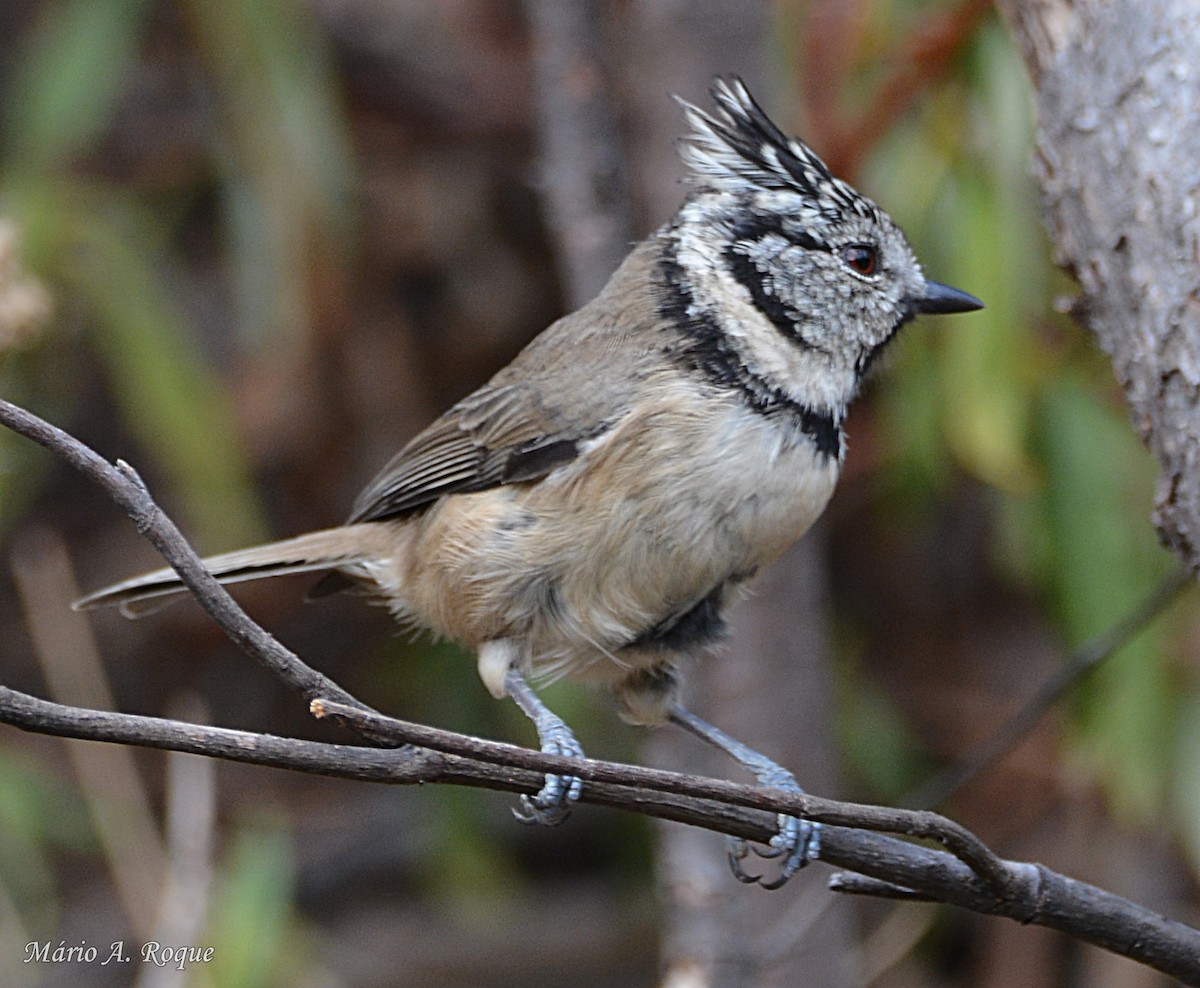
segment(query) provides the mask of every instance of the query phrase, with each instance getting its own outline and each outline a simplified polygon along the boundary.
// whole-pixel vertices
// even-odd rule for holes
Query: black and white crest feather
[[[716,108],[708,112],[679,99],[692,130],[680,148],[693,191],[665,231],[662,273],[666,324],[684,329],[685,354],[704,356],[695,362],[711,384],[734,387],[751,408],[775,416],[781,407],[799,411],[785,418],[825,456],[841,456],[840,424],[865,372],[900,327],[923,305],[929,290],[910,244],[888,215],[871,200],[837,177],[804,141],[786,136],[768,117],[739,79],[718,80],[711,91]]]
[[[766,115],[739,77],[717,80],[711,93],[719,108],[715,116],[676,96],[694,132],[683,139],[681,153],[695,185],[718,192],[744,192],[748,186],[767,192],[796,192],[808,201],[811,208],[823,214],[852,212],[874,221],[878,216],[877,206],[850,186],[832,175],[823,161],[802,140],[787,137]]]

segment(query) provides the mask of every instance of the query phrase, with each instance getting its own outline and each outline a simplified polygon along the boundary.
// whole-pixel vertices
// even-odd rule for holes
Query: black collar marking
[[[660,314],[683,333],[683,345],[670,347],[670,354],[687,368],[699,372],[713,384],[723,389],[735,392],[748,407],[766,416],[782,415],[791,418],[796,427],[813,441],[819,454],[837,459],[841,451],[840,417],[829,411],[819,411],[796,400],[747,368],[730,345],[715,316],[709,311],[693,312],[694,298],[673,247],[668,245],[660,265],[664,293],[660,306]]]

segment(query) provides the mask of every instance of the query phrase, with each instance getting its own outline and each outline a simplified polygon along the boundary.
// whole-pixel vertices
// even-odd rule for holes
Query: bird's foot
[[[807,864],[820,856],[820,824],[781,813],[778,817],[778,830],[765,847],[753,846],[742,838],[728,838],[727,853],[730,867],[736,879],[747,884],[759,884],[766,889],[778,889]],[[792,793],[803,792],[790,773],[777,765],[757,775],[760,784]],[[742,864],[752,850],[758,856],[765,859],[783,858],[778,875],[770,881],[763,881],[764,876],[747,872]]]
[[[582,789],[582,781],[578,776],[548,774],[541,790],[533,796],[521,795],[519,806],[513,808],[514,816],[523,823],[556,826],[566,819],[570,812],[571,804],[579,799]],[[541,751],[547,754],[560,755],[583,760],[585,756],[581,746],[565,723],[556,715],[544,709],[535,720]]]

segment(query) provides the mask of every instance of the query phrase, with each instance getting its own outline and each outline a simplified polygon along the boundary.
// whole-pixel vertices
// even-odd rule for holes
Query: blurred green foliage
[[[926,756],[913,732],[895,705],[880,686],[867,676],[846,656],[862,653],[843,640],[838,643],[837,685],[838,715],[835,721],[839,750],[853,777],[854,784],[883,804],[896,805],[919,782],[929,777],[934,768],[931,759]]]
[[[352,168],[349,138],[339,101],[339,90],[325,42],[303,5],[281,0],[214,4],[192,0],[184,6],[219,97],[220,143],[213,149],[234,279],[239,332],[243,341],[266,347],[302,347],[311,328],[308,306],[315,266],[342,249],[353,224],[351,202]]]
[[[43,9],[41,21],[27,42],[8,107],[6,135],[9,161],[40,171],[59,169],[100,135],[112,120],[118,98],[137,59],[141,30],[151,4],[146,0],[116,0],[102,4],[75,0]]]
[[[126,456],[167,488],[159,494],[199,544],[225,546],[249,542],[265,534],[258,493],[217,363],[236,363],[223,349],[234,345],[242,356],[303,348],[310,332],[311,269],[342,250],[351,225],[349,145],[326,44],[306,8],[286,0],[238,0],[182,3],[177,9],[143,0],[69,0],[42,5],[34,29],[24,38],[0,111],[0,206],[19,226],[23,256],[54,296],[56,320],[26,352],[0,354],[0,385],[5,395],[89,439],[87,416],[99,396],[80,391],[76,349],[86,348],[103,369],[123,428],[138,442],[139,451],[100,449],[103,456]],[[307,952],[291,911],[291,845],[280,826],[235,826],[232,846],[216,866],[217,890],[207,942],[214,947],[215,962],[191,974],[206,984],[237,988],[304,983]],[[97,853],[86,812],[68,791],[5,761],[0,766],[0,916],[8,938],[50,937],[59,906],[52,861],[66,852]],[[202,71],[197,87],[214,112],[202,116],[207,175],[110,177],[105,148],[120,115],[143,112],[133,86],[150,38],[170,16],[183,18]],[[182,305],[181,226],[197,199],[214,193],[225,228],[219,237],[232,284],[237,319],[230,333],[202,324]],[[14,524],[37,493],[48,466],[40,451],[6,433],[0,437],[0,531]]]
[[[1156,543],[1149,525],[1129,523],[1151,503],[1153,466],[1148,453],[1135,442],[1127,422],[1111,408],[1096,401],[1075,374],[1064,374],[1058,387],[1041,403],[1039,439],[1047,472],[1046,491],[1032,533],[1050,547],[1056,562],[1038,571],[1050,591],[1070,641],[1077,642],[1111,625],[1115,618],[1132,610],[1140,595],[1167,575],[1171,561]],[[1166,638],[1161,627],[1145,631],[1104,665],[1082,686],[1076,707],[1085,758],[1105,782],[1108,795],[1118,810],[1146,824],[1160,818],[1171,766],[1169,755],[1183,694],[1174,679]]]
[[[1182,839],[1194,874],[1200,872],[1200,772],[1196,771],[1200,763],[1200,693],[1190,689],[1182,696],[1178,718],[1178,733],[1169,759],[1173,773],[1172,799],[1170,808],[1173,818],[1179,821]]]
[[[78,793],[65,784],[46,779],[43,766],[28,764],[19,755],[3,754],[0,758],[0,880],[6,895],[6,912],[9,923],[18,913],[32,935],[45,935],[52,930],[56,910],[54,859],[63,853],[86,854],[94,852],[97,846],[94,835],[87,822],[87,813]]]
[[[311,298],[321,264],[345,251],[354,231],[352,159],[330,53],[304,5],[283,0],[181,0],[176,10],[195,49],[204,97],[213,105],[202,134],[206,174],[150,191],[98,176],[88,162],[113,126],[160,6],[145,0],[66,0],[46,6],[24,49],[2,112],[0,203],[21,225],[27,259],[56,295],[59,316],[39,351],[0,359],[2,392],[68,426],[88,411],[69,358],[73,347],[87,348],[98,358],[125,428],[198,542],[219,547],[253,540],[264,529],[250,467],[218,369],[226,343],[245,354],[292,353],[309,345]],[[995,517],[997,570],[1045,601],[1065,642],[1074,644],[1108,628],[1170,566],[1148,522],[1153,465],[1128,426],[1107,365],[1078,328],[1051,314],[1053,295],[1071,290],[1052,265],[1029,169],[1032,129],[1027,77],[1006,35],[992,20],[973,35],[950,76],[891,128],[871,155],[861,181],[911,235],[931,275],[983,297],[988,308],[900,347],[875,390],[888,457],[880,487],[892,505],[916,517],[968,476],[988,486]],[[1113,805],[1134,822],[1155,822],[1168,802],[1200,863],[1200,697],[1173,662],[1169,628],[1145,632],[1087,682],[1073,702],[1071,745],[1078,764],[1101,780]],[[222,987],[281,984],[305,959],[290,908],[291,848],[281,827],[256,823],[241,828],[223,859],[210,939],[220,961],[205,974]],[[54,912],[51,852],[91,848],[83,814],[67,793],[38,786],[21,767],[0,762],[0,879],[16,913],[36,927]],[[858,682],[846,690],[842,735],[861,776],[889,799],[906,789],[926,767],[902,720],[878,688]],[[446,691],[443,662],[462,663],[455,676],[470,677],[470,658],[422,645],[403,656],[409,675],[394,687],[417,699],[422,720],[525,740],[530,727],[514,708],[495,705],[482,689]],[[178,225],[198,198],[212,193],[220,218],[220,258],[235,317],[228,339],[198,321],[181,303]],[[430,859],[429,880],[449,891],[510,886],[510,863],[490,855],[478,817],[460,810],[483,796],[445,791],[425,804],[447,855]],[[0,532],[35,497],[46,465],[41,452],[0,433]],[[888,2],[873,7],[872,58],[882,59],[882,39],[901,35],[928,3]],[[594,703],[565,687],[551,701],[569,722],[588,722]],[[379,663],[390,671],[398,659],[390,642]],[[880,65],[851,91],[868,93]],[[382,672],[373,694],[390,708]]]
[[[138,465],[165,479],[165,501],[179,511],[200,544],[224,546],[251,541],[265,532],[249,466],[211,356],[223,342],[192,320],[178,302],[171,217],[186,214],[187,200],[203,191],[190,182],[165,194],[177,204],[152,210],[146,193],[89,175],[88,159],[122,107],[145,37],[162,8],[145,0],[71,1],[47,6],[25,46],[4,108],[4,153],[0,161],[0,200],[20,224],[28,260],[51,287],[62,315],[51,333],[56,338],[75,333],[102,361],[125,425],[150,459]],[[350,151],[325,44],[305,9],[286,0],[242,0],[214,5],[197,2],[183,6],[217,108],[202,138],[225,222],[237,315],[231,342],[242,348],[301,350],[309,330],[310,268],[340,250],[349,227]],[[12,468],[0,473],[0,505],[17,510],[34,495],[38,475]],[[52,386],[20,396],[36,408],[68,424],[81,399]],[[15,510],[0,514],[0,526],[11,523]]]
[[[1065,644],[1076,645],[1107,630],[1168,574],[1172,560],[1158,545],[1149,517],[1155,464],[1132,432],[1108,365],[1080,328],[1053,314],[1053,294],[1072,290],[1055,270],[1037,208],[1038,200],[1030,169],[1033,130],[1031,98],[1022,65],[1000,25],[992,22],[976,33],[956,75],[888,136],[872,158],[866,184],[908,230],[932,276],[975,292],[988,306],[957,325],[940,325],[917,346],[903,347],[878,386],[889,461],[883,487],[903,504],[948,496],[957,474],[965,471],[991,487],[997,536],[996,561],[1002,573],[1047,601]],[[1080,762],[1100,781],[1114,808],[1129,822],[1158,823],[1172,778],[1200,777],[1200,763],[1183,765],[1177,734],[1182,708],[1195,701],[1195,683],[1184,683],[1173,664],[1170,633],[1161,623],[1145,631],[1085,681],[1073,703],[1071,744]]]
[[[297,927],[293,909],[293,854],[286,822],[262,819],[244,822],[224,858],[209,912],[211,925],[202,942],[213,947],[212,964],[196,970],[209,984],[223,988],[277,988],[310,982],[313,953]]]

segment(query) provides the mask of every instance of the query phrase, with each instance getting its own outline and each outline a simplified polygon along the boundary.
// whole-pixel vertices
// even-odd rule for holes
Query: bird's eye
[[[842,248],[841,257],[844,262],[858,274],[867,276],[875,274],[877,267],[877,251],[873,246],[862,244],[855,244]]]

